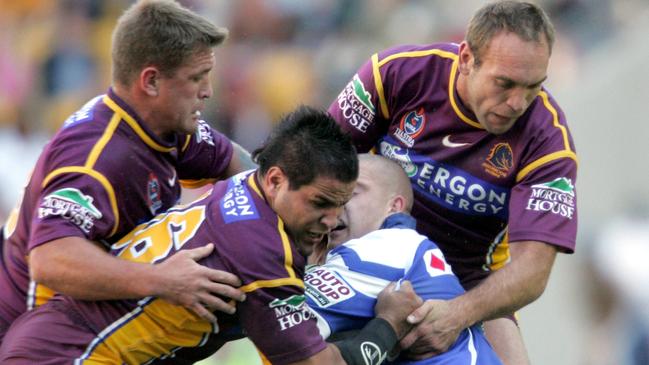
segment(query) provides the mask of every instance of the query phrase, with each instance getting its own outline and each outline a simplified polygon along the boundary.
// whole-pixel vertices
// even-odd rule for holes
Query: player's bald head
[[[371,154],[359,154],[359,169],[362,174],[366,174],[371,177],[371,181],[382,189],[386,200],[398,195],[403,196],[406,202],[404,211],[408,213],[411,211],[413,203],[413,194],[411,184],[402,167],[397,163],[383,156]]]

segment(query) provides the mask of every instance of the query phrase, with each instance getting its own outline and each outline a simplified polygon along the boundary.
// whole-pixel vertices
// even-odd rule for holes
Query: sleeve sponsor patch
[[[274,310],[275,316],[281,331],[291,328],[304,322],[315,318],[315,316],[306,304],[305,295],[293,295],[285,299],[279,299],[277,298],[270,302],[268,306]]]
[[[99,95],[89,101],[80,109],[74,113],[64,121],[63,126],[64,129],[73,125],[79,124],[93,119],[93,111],[95,106],[105,95]]]
[[[50,217],[57,216],[65,219],[78,226],[84,232],[88,234],[93,227],[96,220],[101,219],[103,215],[93,204],[94,198],[88,195],[84,195],[81,191],[75,188],[64,188],[49,194],[43,198],[38,210],[38,215],[39,219],[44,219]]]
[[[230,223],[244,220],[259,219],[259,214],[249,190],[241,184],[241,180],[236,177],[227,182],[229,183],[228,190],[219,203],[219,205],[222,217],[225,223]]]
[[[575,209],[575,198],[574,187],[570,178],[561,177],[549,182],[540,184],[532,185],[530,196],[527,203],[526,210],[541,212],[547,212],[567,218],[572,220]]]
[[[196,142],[199,143],[204,142],[214,147],[214,139],[211,131],[211,127],[203,120],[199,120],[198,125],[195,136],[196,136]]]
[[[337,99],[338,105],[345,120],[361,132],[366,133],[369,125],[373,123],[375,116],[375,107],[372,102],[371,95],[365,88],[365,86],[357,73],[339,95]]]

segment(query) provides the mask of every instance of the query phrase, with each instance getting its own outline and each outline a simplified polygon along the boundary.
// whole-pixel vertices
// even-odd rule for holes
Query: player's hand
[[[401,353],[414,360],[420,360],[446,351],[456,340],[459,334],[463,328],[455,324],[453,320],[453,310],[449,301],[441,300],[428,300],[408,316],[408,322],[416,326],[400,341],[400,347],[406,350]]]
[[[180,305],[191,310],[203,319],[216,323],[216,318],[212,311],[221,311],[232,315],[236,310],[234,302],[227,303],[220,296],[234,299],[238,301],[245,301],[245,294],[236,288],[241,285],[241,281],[231,273],[213,269],[201,265],[196,262],[209,255],[215,246],[211,243],[205,246],[189,250],[181,250],[159,265],[154,265],[160,277],[159,287],[155,295],[173,304]]]
[[[391,283],[379,293],[375,307],[375,312],[376,316],[385,320],[389,323],[395,331],[398,338],[402,338],[408,331],[412,325],[406,321],[406,317],[414,310],[421,305],[422,300],[414,291],[409,281],[402,281],[398,287],[396,282]]]

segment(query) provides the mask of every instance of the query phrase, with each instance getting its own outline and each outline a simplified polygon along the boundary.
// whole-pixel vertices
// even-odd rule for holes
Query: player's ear
[[[458,71],[464,75],[467,75],[473,65],[474,60],[474,56],[473,52],[466,41],[464,41],[460,44],[459,48],[458,67]]]
[[[274,200],[282,185],[288,184],[288,178],[280,167],[276,166],[273,166],[268,169],[263,179],[264,185],[264,193],[270,200]]]
[[[388,205],[388,211],[390,214],[395,213],[405,212],[407,207],[406,199],[404,196],[400,195],[395,195],[389,200]]]
[[[154,67],[146,67],[141,71],[139,79],[139,84],[141,89],[149,96],[153,97],[158,96],[159,91],[158,91],[160,80],[160,73],[158,69]]]

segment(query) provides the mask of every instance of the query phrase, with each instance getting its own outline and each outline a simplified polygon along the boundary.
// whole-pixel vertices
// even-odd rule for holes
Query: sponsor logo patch
[[[412,151],[399,146],[390,136],[379,143],[381,154],[396,161],[402,166],[410,178],[414,189],[425,195],[430,200],[445,208],[458,212],[473,215],[490,216],[494,215],[504,219],[508,218],[509,189],[501,187],[474,176],[459,168],[432,160],[428,157],[418,155]]]
[[[214,141],[210,126],[203,120],[199,120],[198,123],[197,129],[195,134],[196,138],[196,142],[199,143],[204,142],[210,145],[214,146]]]
[[[149,177],[147,184],[147,201],[149,209],[152,215],[156,215],[157,211],[161,208],[163,204],[161,198],[161,187],[159,181],[157,177],[154,173],[150,172]]]
[[[361,132],[366,133],[369,125],[373,123],[375,116],[375,107],[371,99],[371,94],[365,88],[364,84],[357,73],[339,95],[337,99],[339,107],[344,118],[348,123]]]
[[[561,177],[546,183],[531,185],[532,190],[525,210],[541,212],[549,212],[553,214],[572,219],[575,211],[575,198],[574,187],[570,178]]]
[[[54,216],[58,216],[67,220],[80,227],[86,234],[93,228],[95,220],[102,219],[102,214],[93,204],[94,198],[88,195],[85,195],[79,190],[75,188],[65,188],[56,191],[44,197],[38,209],[38,217],[41,219]]]
[[[396,162],[399,163],[406,173],[408,177],[412,177],[416,175],[418,170],[417,165],[413,163],[408,154],[410,150],[382,141],[379,147],[381,155],[391,159]]]
[[[257,219],[259,218],[259,214],[250,193],[248,189],[243,186],[243,175],[239,174],[229,180],[228,184],[229,189],[221,199],[219,204],[222,217],[225,223],[230,223],[244,220]]]
[[[93,109],[96,104],[102,99],[104,95],[99,95],[89,101],[85,104],[77,111],[65,120],[63,124],[63,128],[65,128],[91,120],[92,120],[93,116]]]
[[[321,307],[328,307],[354,297],[355,291],[337,274],[323,267],[318,267],[307,272],[304,278],[305,288],[305,292],[310,297]]]
[[[482,165],[486,172],[498,178],[504,177],[508,175],[510,170],[513,166],[513,153],[509,143],[497,143],[491,150],[485,161]]]
[[[275,299],[269,303],[269,307],[274,310],[275,315],[281,331],[291,328],[301,323],[314,318],[314,315],[306,304],[305,297],[304,295],[293,295],[285,299]]]
[[[423,258],[425,265],[427,271],[431,277],[434,277],[442,275],[453,275],[451,267],[446,261],[440,249],[432,249],[427,251],[423,254]]]
[[[361,351],[364,361],[365,365],[377,365],[382,363],[387,357],[387,352],[382,352],[378,345],[372,342],[366,341],[361,343],[360,347]]]
[[[412,111],[404,115],[401,119],[399,126],[395,129],[394,134],[396,138],[408,147],[413,147],[416,137],[420,135],[424,128],[426,122],[423,108],[421,108],[417,111]]]

